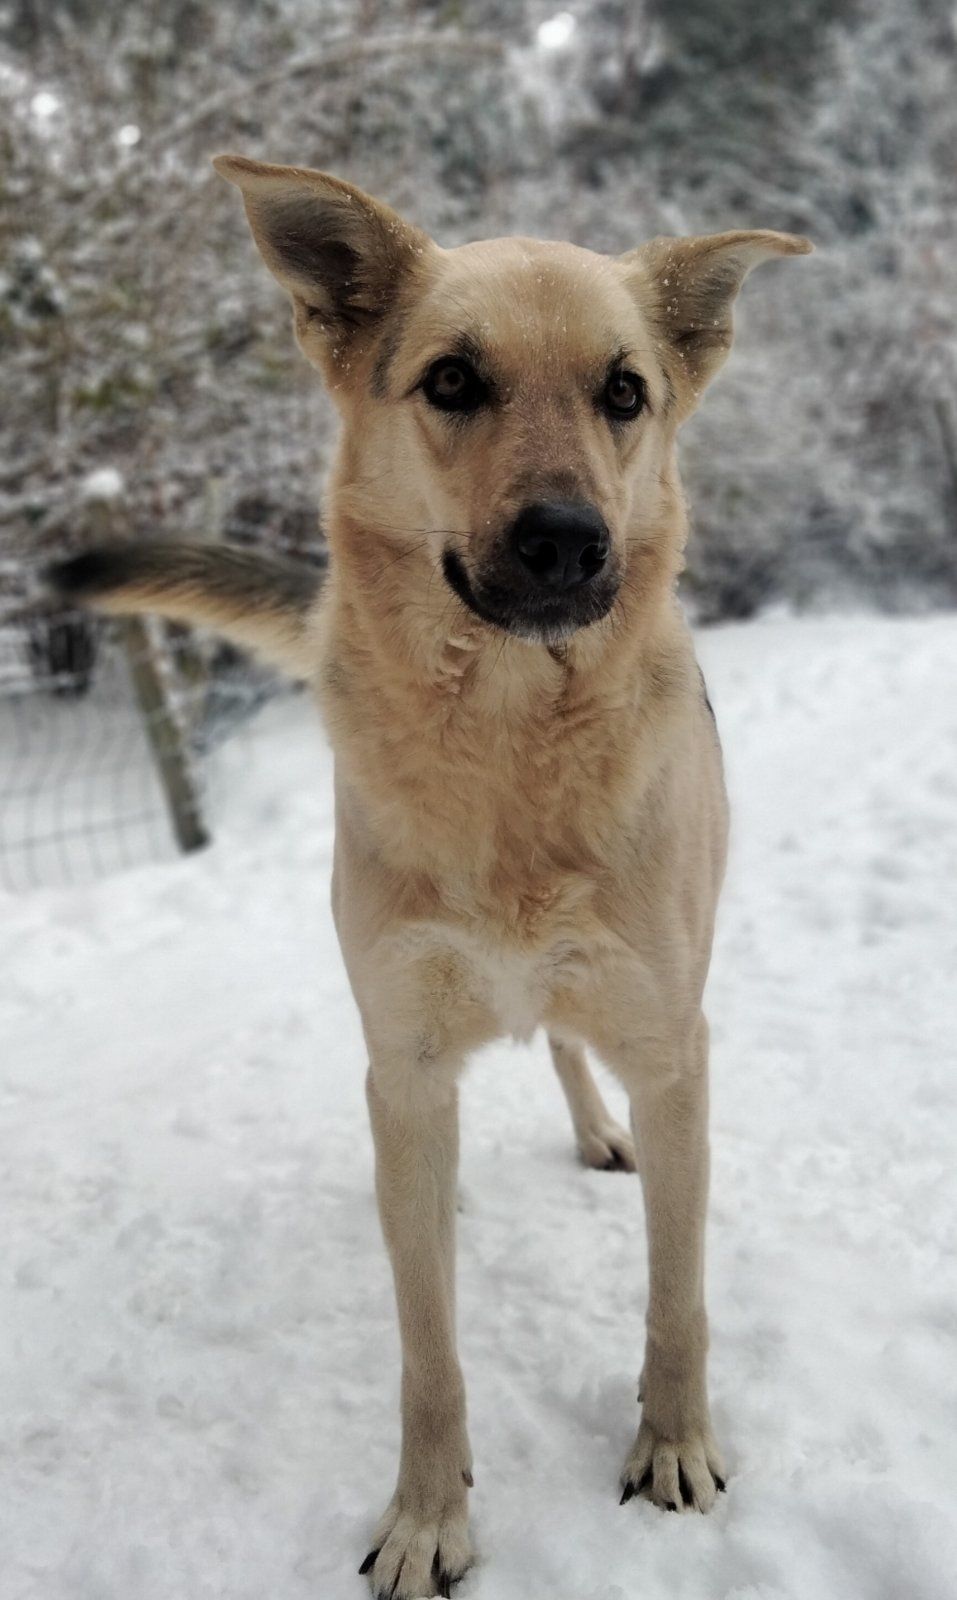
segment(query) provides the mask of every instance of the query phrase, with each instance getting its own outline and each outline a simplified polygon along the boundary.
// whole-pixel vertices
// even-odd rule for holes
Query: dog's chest
[[[466,701],[410,724],[407,716],[386,716],[378,701],[371,716],[347,740],[336,739],[350,793],[341,810],[353,820],[362,815],[363,848],[378,874],[386,867],[394,951],[435,1014],[461,1011],[475,1021],[476,1033],[527,1037],[545,1020],[557,995],[569,997],[588,988],[594,963],[615,942],[608,925],[608,899],[621,877],[623,842],[634,817],[633,762],[622,758],[630,730],[609,726],[590,705],[557,713],[543,701],[541,714],[479,715]]]

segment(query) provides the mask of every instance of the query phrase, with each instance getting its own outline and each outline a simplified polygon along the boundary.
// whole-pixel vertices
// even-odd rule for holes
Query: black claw
[[[363,1561],[359,1569],[359,1575],[367,1575],[374,1565],[379,1553],[379,1549],[372,1549]]]
[[[679,1464],[679,1484],[683,1500],[686,1506],[693,1506],[694,1502],[694,1495],[689,1481],[683,1468]]]
[[[440,1600],[451,1600],[451,1587],[454,1581],[453,1576],[445,1571],[438,1558],[438,1550],[435,1550],[435,1556],[432,1562],[432,1576],[435,1580],[435,1591],[440,1596]]]
[[[636,1492],[636,1487],[632,1481],[627,1481],[624,1486],[619,1504],[623,1505],[630,1501],[634,1496]]]
[[[678,1508],[677,1504],[673,1501],[667,1501],[666,1504],[666,1509],[670,1512],[677,1512]]]
[[[726,1493],[726,1482],[723,1478],[716,1474],[713,1474],[716,1487],[719,1493]]]
[[[432,1575],[437,1587],[437,1595],[444,1600],[451,1600],[451,1585],[453,1580],[450,1574],[440,1567],[440,1555],[437,1550],[433,1562]]]

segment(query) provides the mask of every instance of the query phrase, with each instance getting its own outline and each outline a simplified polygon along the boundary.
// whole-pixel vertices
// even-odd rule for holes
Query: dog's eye
[[[468,412],[476,409],[487,397],[486,387],[472,366],[466,360],[445,356],[432,364],[422,385],[426,399],[431,405],[444,411]]]
[[[617,371],[610,376],[605,386],[602,396],[602,402],[608,415],[615,420],[628,420],[637,416],[644,407],[646,394],[644,382],[640,376],[628,371]]]

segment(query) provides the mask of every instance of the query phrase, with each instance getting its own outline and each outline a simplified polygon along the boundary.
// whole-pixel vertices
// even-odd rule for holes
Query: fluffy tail
[[[322,572],[308,566],[227,546],[158,541],[141,545],[101,547],[52,565],[45,576],[59,597],[111,614],[157,613],[169,619],[204,626],[254,651],[292,676],[307,679],[316,667],[308,623],[322,582]]]

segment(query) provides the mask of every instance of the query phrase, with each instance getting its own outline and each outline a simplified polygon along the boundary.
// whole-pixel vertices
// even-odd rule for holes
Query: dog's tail
[[[110,614],[156,613],[171,620],[202,625],[251,650],[295,678],[310,678],[316,663],[309,622],[323,578],[321,569],[229,546],[157,541],[149,543],[100,547],[52,565],[45,576],[58,597]]]

